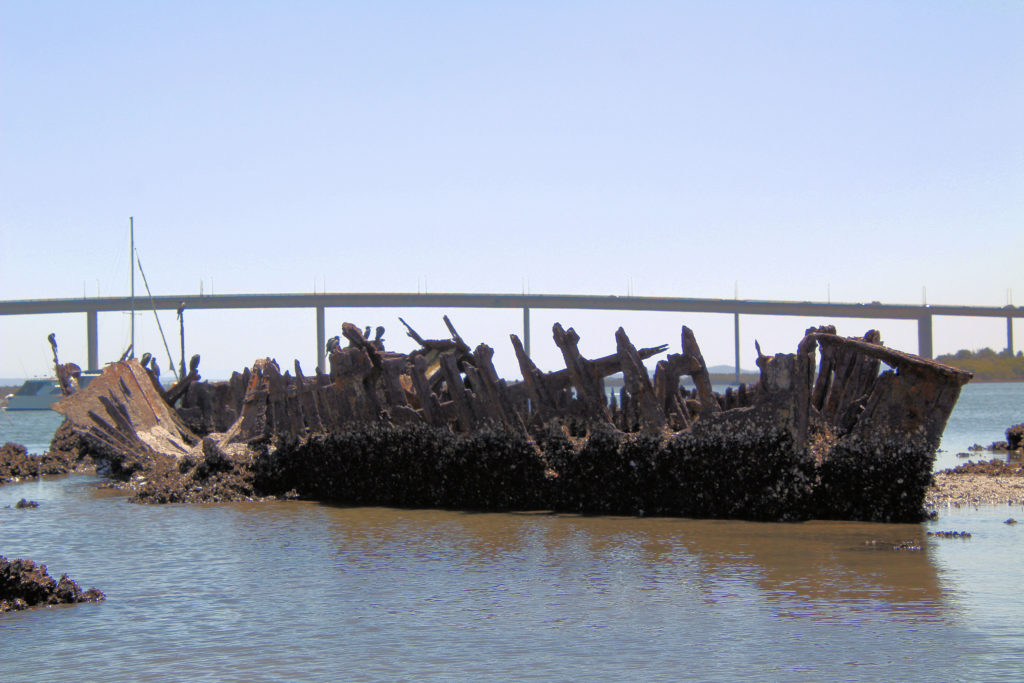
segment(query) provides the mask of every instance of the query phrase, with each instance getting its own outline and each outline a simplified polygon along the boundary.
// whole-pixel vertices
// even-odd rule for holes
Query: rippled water
[[[0,651],[5,680],[121,680],[460,680],[707,679],[866,680],[899,679],[931,680],[1012,678],[1024,669],[1024,631],[1017,591],[1024,528],[1002,524],[1010,508],[962,512],[928,525],[884,525],[824,522],[784,524],[329,507],[305,502],[210,506],[137,506],[96,487],[92,477],[67,477],[0,488],[0,547],[8,557],[31,557],[107,593],[107,602],[0,615]],[[970,529],[968,540],[929,538],[927,529]],[[38,510],[5,509],[22,496],[41,502]],[[922,551],[893,551],[890,544],[909,540],[924,546]]]
[[[0,681],[336,680],[1017,680],[1024,669],[1024,602],[1018,597],[1024,526],[1003,524],[1010,515],[1024,520],[1024,509],[998,507],[958,511],[926,525],[894,525],[824,522],[789,524],[334,507],[304,502],[207,506],[137,506],[113,492],[96,488],[96,478],[73,476],[0,487],[0,555],[32,558],[108,594],[107,602],[0,615]],[[946,433],[969,443],[995,440],[1011,422],[991,416],[992,406]],[[1015,396],[987,390],[1001,385],[971,385],[993,406]],[[927,530],[969,530],[970,539],[937,539]],[[12,509],[20,497],[40,501],[38,509]],[[921,551],[894,551],[891,545],[907,540],[922,547]],[[981,421],[1004,420],[993,436]]]
[[[952,467],[965,461],[956,455],[967,451],[970,446],[977,444],[988,446],[994,442],[1006,440],[1006,428],[1024,422],[1024,382],[1008,383],[974,383],[966,385],[945,429],[936,463],[937,469]],[[992,452],[970,453],[974,460],[993,458]]]
[[[63,416],[51,410],[41,411],[0,411],[0,445],[7,442],[12,442],[20,444],[26,447],[30,453],[41,453],[47,450],[54,433],[63,420]]]

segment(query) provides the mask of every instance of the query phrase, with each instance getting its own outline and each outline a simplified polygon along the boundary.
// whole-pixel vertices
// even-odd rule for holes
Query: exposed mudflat
[[[935,474],[933,486],[927,491],[925,503],[928,508],[955,507],[985,505],[1024,505],[1024,465],[1018,462],[1010,463],[1000,460],[970,462]]]

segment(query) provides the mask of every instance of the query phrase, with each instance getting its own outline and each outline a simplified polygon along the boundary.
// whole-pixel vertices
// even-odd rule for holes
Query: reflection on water
[[[333,507],[303,502],[210,506],[134,506],[82,476],[0,487],[0,554],[33,558],[108,593],[108,602],[0,616],[0,655],[6,680],[82,680],[102,671],[107,680],[397,680],[737,679],[845,680],[995,678],[1024,666],[1015,579],[1023,535],[992,512],[970,513],[929,526],[819,522],[788,524]],[[965,528],[973,533],[970,541],[929,539],[929,528]],[[37,510],[5,509],[23,496],[41,502]],[[893,551],[891,545],[905,541],[919,543],[921,552]]]
[[[394,571],[393,550],[401,546],[411,562],[456,561],[485,570],[499,565],[553,567],[561,574],[586,574],[588,591],[600,591],[631,573],[638,576],[630,588],[644,592],[675,581],[685,574],[694,580],[687,586],[688,597],[711,605],[737,586],[749,584],[782,615],[823,617],[816,604],[825,600],[848,610],[879,609],[908,618],[936,619],[942,617],[941,596],[927,550],[926,531],[921,525],[883,525],[837,522],[811,522],[803,524],[770,524],[716,520],[648,519],[526,514],[460,513],[425,510],[408,511],[383,508],[326,508],[332,534],[337,538],[342,563],[370,567],[378,571]],[[894,546],[904,542],[923,547],[924,551],[893,550]]]

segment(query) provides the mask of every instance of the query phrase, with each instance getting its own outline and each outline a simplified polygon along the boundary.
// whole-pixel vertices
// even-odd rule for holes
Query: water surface
[[[1024,669],[1024,602],[1019,597],[1024,525],[1003,524],[1010,515],[1024,521],[1024,510],[1005,506],[957,511],[925,525],[892,525],[828,522],[773,524],[707,520],[626,518],[335,507],[306,502],[201,506],[138,506],[97,485],[96,477],[71,476],[0,486],[0,555],[32,558],[108,594],[107,602],[0,615],[0,678],[5,681],[505,680],[1017,680]],[[1008,425],[1020,421],[1024,385],[968,385],[944,437],[945,458],[969,444],[999,439]],[[59,419],[36,427],[27,442],[45,444]],[[936,539],[927,531],[970,530],[971,539]],[[39,509],[12,509],[20,497],[40,501]],[[904,541],[922,550],[892,550]]]
[[[137,506],[95,486],[95,478],[73,476],[0,487],[0,548],[7,557],[31,557],[107,593],[107,602],[0,615],[0,655],[6,680],[80,680],[101,675],[106,680],[522,680],[643,679],[930,680],[1011,678],[1024,668],[1024,630],[1017,590],[1024,529],[1003,524],[1009,507],[960,512],[925,526],[825,522],[790,524],[331,507],[307,502],[205,506]],[[973,532],[969,540],[928,538],[927,529],[962,528]],[[35,511],[4,508],[23,496],[41,502]],[[909,541],[921,551],[895,551],[891,545]]]

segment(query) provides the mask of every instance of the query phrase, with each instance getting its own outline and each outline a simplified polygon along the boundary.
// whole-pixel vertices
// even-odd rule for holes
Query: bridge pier
[[[740,334],[739,313],[734,313],[734,337],[735,359],[735,380],[737,384],[740,383],[741,371],[740,348]]]
[[[90,310],[86,312],[87,320],[87,372],[99,372],[98,349],[98,312],[95,310]]]
[[[930,313],[924,313],[918,319],[918,355],[925,358],[931,359],[933,355],[932,334],[932,317]]]
[[[530,356],[530,309],[527,307],[523,307],[523,339],[524,349],[527,356]]]
[[[316,312],[316,330],[317,348],[316,352],[317,364],[317,368],[322,372],[327,372],[325,364],[326,360],[325,319],[325,306],[317,306],[315,310]]]
[[[1015,352],[1014,350],[1013,331],[1013,318],[1008,316],[1006,319],[1007,331],[1007,347],[1009,355],[1013,356]]]

